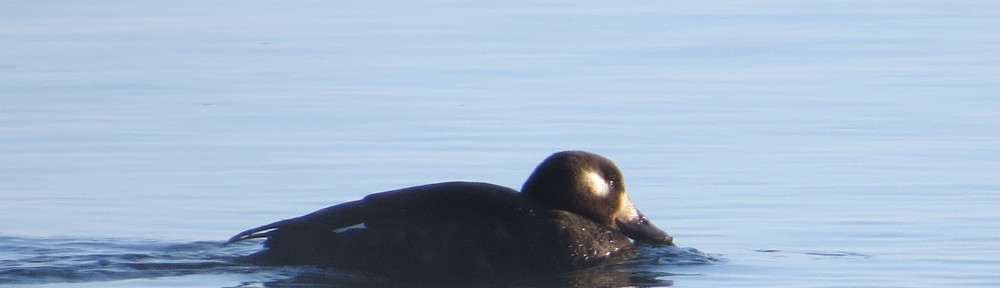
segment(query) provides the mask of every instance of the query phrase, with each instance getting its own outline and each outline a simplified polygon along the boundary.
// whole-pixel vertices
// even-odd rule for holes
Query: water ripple
[[[350,287],[393,286],[401,284],[411,286],[416,283],[398,283],[344,271],[303,267],[264,267],[248,265],[235,260],[261,248],[253,241],[223,247],[221,242],[168,243],[150,240],[120,239],[25,238],[0,236],[0,284],[38,284],[94,282],[136,279],[148,279],[192,275],[245,275],[236,278],[252,279],[236,286],[327,286]],[[674,282],[663,278],[675,275],[664,271],[664,266],[704,264],[720,261],[716,256],[709,255],[692,248],[640,246],[639,257],[625,262],[579,271],[537,283],[537,286],[584,287],[601,286],[605,287],[624,286],[658,287],[671,286]],[[490,286],[501,285],[492,282]]]
[[[117,239],[100,240],[59,238],[51,239],[35,239],[11,237],[0,237],[0,277],[0,284],[33,284],[87,282],[175,276],[204,273],[227,273],[238,272],[244,267],[231,261],[248,247],[221,247],[221,242],[197,242],[180,244],[143,240]]]

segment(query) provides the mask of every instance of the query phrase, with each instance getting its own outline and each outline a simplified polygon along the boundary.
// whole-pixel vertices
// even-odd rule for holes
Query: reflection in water
[[[0,236],[0,284],[33,284],[90,282],[213,274],[226,274],[245,275],[248,280],[236,286],[289,286],[384,287],[404,285],[411,286],[422,283],[399,283],[386,279],[340,270],[305,267],[262,267],[243,264],[235,260],[258,249],[258,243],[251,242],[225,246],[218,242],[170,243],[146,240],[120,239],[82,239],[54,238],[38,239]],[[708,264],[719,260],[715,257],[690,248],[641,246],[637,257],[620,263],[588,269],[544,279],[522,280],[509,283],[461,283],[472,286],[605,287],[633,286],[644,287],[672,286],[672,281],[663,278],[673,275],[662,271],[664,265]],[[424,287],[456,283],[424,283]]]

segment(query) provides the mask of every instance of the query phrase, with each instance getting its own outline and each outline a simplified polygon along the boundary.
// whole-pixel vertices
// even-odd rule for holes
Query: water
[[[583,272],[566,281],[596,278],[627,271],[637,286],[992,287],[1000,283],[1000,209],[1000,116],[1000,31],[1000,6],[987,2],[942,1],[732,2],[577,1],[477,3],[452,1],[394,3],[376,1],[294,2],[108,2],[7,1],[0,13],[0,197],[0,280],[4,285],[214,287],[391,285],[340,272],[297,267],[267,268],[240,265],[231,258],[256,251],[256,242],[224,248],[217,245],[238,231],[388,189],[449,180],[486,181],[517,188],[538,162],[553,151],[586,149],[612,158],[624,170],[633,201],[659,226],[672,234],[682,249],[678,255],[656,250],[643,262]]]

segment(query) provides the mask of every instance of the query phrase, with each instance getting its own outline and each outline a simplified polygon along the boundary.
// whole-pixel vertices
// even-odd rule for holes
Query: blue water
[[[686,2],[640,1],[512,1],[488,3],[461,1],[392,2],[376,1],[161,1],[6,1],[0,11],[0,245],[0,284],[109,287],[360,286],[380,284],[348,273],[298,267],[266,268],[241,265],[232,258],[257,251],[257,242],[220,248],[219,244],[236,232],[380,191],[427,183],[454,180],[485,181],[517,188],[540,160],[556,150],[585,149],[610,157],[623,169],[633,202],[682,247],[677,251],[653,251],[641,262],[588,271],[567,281],[589,284],[626,270],[632,281],[595,282],[598,286],[889,287],[996,287],[1000,279],[1000,119],[1000,5],[988,1]]]

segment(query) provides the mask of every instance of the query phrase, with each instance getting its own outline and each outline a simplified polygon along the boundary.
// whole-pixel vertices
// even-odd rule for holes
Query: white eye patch
[[[584,177],[585,183],[587,183],[591,193],[596,196],[602,197],[606,197],[611,194],[611,187],[605,178],[596,172],[595,171],[585,172]]]

